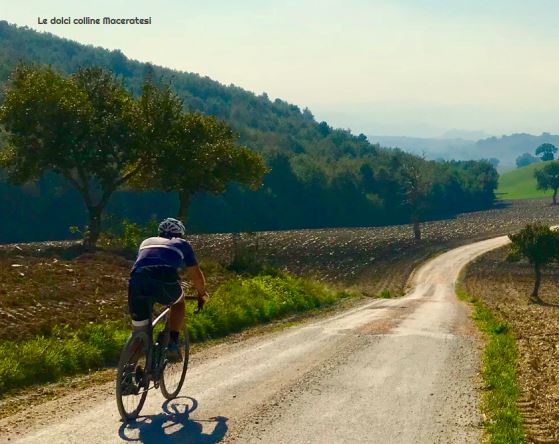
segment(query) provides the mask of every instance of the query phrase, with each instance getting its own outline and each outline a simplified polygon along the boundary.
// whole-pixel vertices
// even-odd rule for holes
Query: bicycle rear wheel
[[[162,394],[167,399],[174,399],[179,393],[183,385],[188,367],[189,357],[189,337],[188,332],[185,331],[184,338],[184,343],[181,347],[182,355],[182,361],[176,362],[167,362],[162,372],[160,384]]]
[[[147,374],[148,368],[148,351],[149,347],[148,336],[143,332],[137,332],[130,337],[124,347],[120,357],[117,370],[116,391],[116,399],[119,412],[123,421],[130,421],[137,418],[144,404],[149,386],[149,379]]]

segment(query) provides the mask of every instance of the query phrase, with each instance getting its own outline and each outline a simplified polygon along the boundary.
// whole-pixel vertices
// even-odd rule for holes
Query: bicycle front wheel
[[[182,360],[177,362],[166,362],[161,377],[160,385],[163,396],[167,399],[173,399],[177,397],[183,385],[188,367],[189,357],[189,337],[188,332],[185,331],[183,343],[181,347]]]
[[[145,402],[149,386],[148,367],[148,350],[149,346],[148,337],[144,332],[139,332],[134,334],[130,337],[125,345],[121,354],[117,370],[116,391],[116,399],[119,412],[123,421],[130,421],[137,418]]]

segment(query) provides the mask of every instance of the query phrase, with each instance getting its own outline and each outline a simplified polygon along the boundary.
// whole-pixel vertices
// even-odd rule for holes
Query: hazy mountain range
[[[518,156],[526,152],[533,154],[536,148],[543,143],[551,143],[559,147],[559,135],[544,133],[537,135],[518,133],[520,134],[504,135],[500,137],[490,137],[477,140],[471,140],[463,138],[421,138],[394,136],[381,136],[369,135],[368,139],[373,143],[388,147],[397,147],[416,154],[423,155],[428,159],[441,159],[472,160],[486,158],[499,158],[499,171],[505,171],[516,167],[515,161]]]

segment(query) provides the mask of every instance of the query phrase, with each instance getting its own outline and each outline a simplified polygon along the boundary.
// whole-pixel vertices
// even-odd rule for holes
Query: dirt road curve
[[[338,315],[239,343],[220,346],[194,356],[182,397],[165,405],[160,394],[151,391],[139,422],[125,426],[119,421],[114,400],[110,398],[81,407],[60,402],[49,424],[19,435],[3,436],[0,441],[36,443],[110,443],[114,442],[175,443],[251,442],[274,443],[336,443],[355,442],[378,443],[477,443],[480,437],[477,379],[479,365],[478,342],[465,305],[454,297],[454,283],[461,268],[477,255],[507,243],[506,236],[465,246],[446,253],[425,264],[415,273],[407,297],[391,300],[376,300]]]

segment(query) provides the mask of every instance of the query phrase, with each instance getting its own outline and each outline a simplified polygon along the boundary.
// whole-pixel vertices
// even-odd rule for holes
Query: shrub
[[[332,304],[341,298],[350,297],[349,293],[332,291],[322,284],[275,270],[272,274],[263,274],[247,278],[240,278],[231,280],[224,284],[216,291],[203,311],[198,315],[191,318],[188,324],[190,333],[193,340],[200,340],[219,337],[259,323],[264,323],[293,313],[306,311],[323,306]]]

